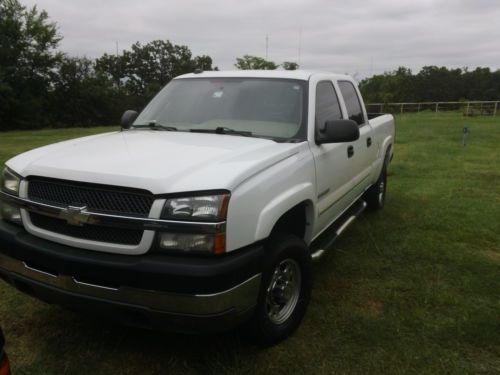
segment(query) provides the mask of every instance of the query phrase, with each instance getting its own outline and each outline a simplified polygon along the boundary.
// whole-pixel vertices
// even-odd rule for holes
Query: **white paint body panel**
[[[334,82],[345,117],[346,109],[336,83],[339,80],[352,80],[349,76],[299,71],[234,71],[185,75],[181,78],[212,77],[245,77],[301,79],[309,82],[308,127],[308,140],[301,143],[277,143],[270,140],[228,135],[142,130],[135,130],[102,134],[63,142],[43,147],[19,155],[6,162],[9,167],[23,177],[39,176],[144,189],[156,194],[179,193],[204,190],[229,190],[231,194],[227,219],[227,251],[232,251],[268,237],[276,221],[292,207],[304,201],[307,205],[307,224],[305,240],[308,244],[345,210],[365,190],[377,180],[386,152],[394,141],[394,121],[391,115],[379,116],[360,128],[361,138],[356,144],[356,159],[344,161],[346,144],[315,145],[314,137],[315,115],[315,90],[317,82],[327,79]],[[153,241],[154,233],[146,232],[139,246],[118,246],[93,243],[45,233],[31,225],[24,214],[26,229],[34,235],[61,243],[96,251],[129,254],[141,254],[147,252]],[[158,217],[159,209],[156,203],[149,217]],[[368,149],[362,145],[370,135],[373,145]]]

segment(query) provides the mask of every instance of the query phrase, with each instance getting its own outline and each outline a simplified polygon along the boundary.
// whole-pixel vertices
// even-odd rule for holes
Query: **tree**
[[[295,62],[291,62],[285,61],[284,63],[283,61],[282,67],[286,70],[295,70],[299,69],[299,64]]]
[[[92,126],[102,124],[111,124],[117,121],[123,110],[123,106],[128,104],[126,100],[110,79],[96,71],[94,61],[86,58],[63,57],[57,67],[57,74],[52,84],[53,88],[50,95],[50,107],[53,118],[54,126]]]
[[[19,128],[38,128],[46,126],[79,126],[102,125],[117,123],[123,110],[132,108],[139,110],[166,84],[175,76],[195,71],[195,69],[212,70],[212,58],[206,55],[193,57],[189,47],[181,45],[176,45],[167,40],[155,40],[145,44],[137,42],[119,56],[105,54],[95,61],[85,58],[68,57],[56,50],[61,39],[55,23],[51,23],[46,12],[40,11],[35,7],[28,9],[15,0],[0,0],[0,130]]]
[[[39,12],[35,5],[30,10],[21,5],[18,0],[0,0],[0,101],[2,105],[0,109],[0,129],[31,126],[35,123],[42,123],[48,119],[44,114],[44,108],[56,65],[61,58],[62,54],[55,51],[61,39],[57,32],[57,25],[48,21],[48,14],[44,11]]]
[[[196,69],[212,70],[212,58],[205,55],[193,57],[188,46],[176,45],[167,40],[155,40],[143,45],[138,42],[132,45],[130,50],[124,50],[121,56],[105,55],[96,60],[96,70],[106,76],[113,81],[116,88],[124,91],[127,95],[137,97],[137,104],[144,105],[155,94],[174,77],[183,74],[192,72]]]
[[[122,85],[122,80],[127,74],[127,60],[122,56],[110,55],[106,53],[95,61],[95,66],[96,70],[105,75],[111,80],[116,88],[120,88]]]
[[[413,74],[409,68],[401,67],[394,71],[379,75],[375,75],[360,82],[360,88],[367,102],[423,102],[446,101],[477,100],[497,100],[500,96],[500,70],[493,72],[488,68],[477,68],[473,71],[469,71],[466,67],[453,69],[435,66],[424,66],[417,74]]]
[[[193,68],[196,69],[200,69],[205,71],[218,70],[218,68],[216,67],[212,68],[212,59],[211,57],[206,55],[201,55],[203,56],[196,56],[193,60]]]
[[[236,59],[235,68],[242,70],[275,70],[280,66],[271,61],[268,61],[260,57],[248,55],[244,55],[244,56]]]

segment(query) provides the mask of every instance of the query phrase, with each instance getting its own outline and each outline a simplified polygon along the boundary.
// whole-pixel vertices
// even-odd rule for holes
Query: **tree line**
[[[55,23],[50,21],[47,12],[25,7],[17,0],[0,0],[0,130],[105,125],[117,124],[124,110],[129,109],[141,110],[152,97],[175,76],[198,70],[216,70],[211,57],[206,55],[194,56],[187,46],[175,44],[167,40],[155,40],[145,44],[136,43],[118,55],[105,54],[96,59],[69,56],[57,50],[62,38]],[[246,55],[236,60],[235,67],[239,69],[277,69],[280,65],[255,56]],[[291,62],[285,62],[280,66],[286,69],[298,69],[298,64]]]
[[[17,0],[0,0],[0,130],[107,125],[116,125],[125,109],[141,110],[150,99],[175,76],[197,70],[217,70],[211,57],[206,55],[194,56],[187,46],[174,44],[168,40],[156,40],[143,44],[137,42],[117,55],[105,54],[96,59],[69,56],[57,50],[62,38],[55,23],[50,21],[47,12],[25,7]],[[364,79],[360,84],[366,102],[432,101],[485,100],[498,100],[500,96],[500,70],[493,72],[488,68],[479,68],[472,70],[429,66],[424,68],[417,74],[413,74],[410,69],[402,67],[394,71]],[[234,66],[238,69],[299,69],[298,63],[287,61],[279,64],[257,56],[246,55],[237,58]]]
[[[160,88],[170,81],[174,76],[199,69],[212,70],[212,59],[208,56],[193,56],[188,47],[174,44],[169,41],[156,40],[146,44],[136,43],[118,56],[105,54],[99,58],[72,57],[58,51],[58,47],[61,40],[56,24],[49,21],[48,13],[39,10],[35,7],[28,9],[16,0],[0,0],[0,130],[38,128],[50,126],[88,126],[116,124],[125,108],[142,108]]]
[[[425,66],[416,75],[408,68],[400,67],[395,71],[373,76],[360,81],[360,88],[366,103],[414,102],[460,101],[477,100],[485,101],[492,100],[500,100],[500,70],[492,71],[488,68],[479,67],[473,70],[466,68],[449,69],[445,67]]]

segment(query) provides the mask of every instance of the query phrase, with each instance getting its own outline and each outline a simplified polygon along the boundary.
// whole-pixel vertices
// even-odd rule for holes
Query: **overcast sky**
[[[355,74],[362,77],[395,69],[399,66],[408,66],[416,72],[424,65],[442,65],[450,67],[465,67],[488,66],[495,70],[500,68],[500,0],[378,0],[365,1],[309,0],[248,0],[244,1],[220,0],[216,1],[188,0],[20,0],[25,5],[35,5],[47,11],[52,21],[56,22],[63,37],[60,49],[71,55],[97,57],[105,53],[116,53],[116,41],[121,51],[137,41],[145,43],[155,39],[168,39],[176,44],[187,45],[195,55],[205,54],[211,56],[219,69],[232,69],[236,57],[246,54],[266,57],[266,34],[269,39],[268,58],[278,63],[285,61],[300,61],[301,68]]]

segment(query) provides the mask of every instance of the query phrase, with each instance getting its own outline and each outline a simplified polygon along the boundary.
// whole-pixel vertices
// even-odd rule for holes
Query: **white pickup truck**
[[[27,294],[49,302],[111,316],[113,320],[139,326],[192,332],[224,330],[245,323],[260,342],[271,346],[295,331],[304,315],[311,295],[311,262],[320,258],[335,239],[366,207],[375,210],[384,207],[387,168],[393,152],[394,122],[392,115],[371,116],[367,114],[356,84],[349,76],[301,71],[237,71],[233,72],[199,72],[175,77],[140,114],[128,110],[122,118],[122,130],[53,144],[18,155],[6,162],[1,190],[0,251],[0,277]]]

